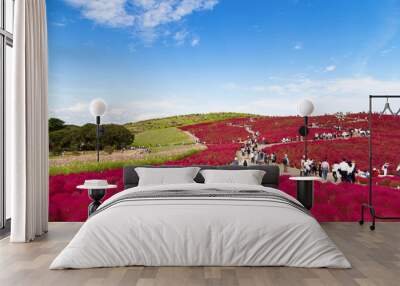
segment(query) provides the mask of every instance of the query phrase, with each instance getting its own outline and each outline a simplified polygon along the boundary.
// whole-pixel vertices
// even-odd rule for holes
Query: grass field
[[[245,117],[256,117],[256,115],[242,113],[224,112],[219,113],[194,114],[186,115],[182,115],[163,118],[155,119],[148,120],[125,124],[125,127],[129,129],[132,133],[137,134],[146,131],[150,130],[167,128],[172,127],[179,127],[193,124],[210,122],[219,121],[227,119]]]
[[[174,150],[176,151],[171,150],[170,152],[165,148],[159,148],[158,152],[150,153],[142,157],[131,159],[120,160],[110,161],[111,160],[101,161],[98,163],[94,161],[88,161],[83,163],[78,161],[73,161],[62,165],[50,166],[49,174],[52,176],[60,174],[66,174],[86,172],[99,172],[114,169],[121,168],[128,165],[156,165],[161,164],[165,162],[180,160],[187,157],[195,154],[204,150],[206,148],[201,145],[192,145],[184,148],[180,151]],[[72,160],[69,157],[68,161]]]
[[[152,147],[161,146],[176,145],[191,144],[195,143],[194,139],[186,133],[175,127],[171,127],[169,128],[157,129],[153,130],[149,130],[139,133],[135,135],[135,139],[133,145],[139,147]]]

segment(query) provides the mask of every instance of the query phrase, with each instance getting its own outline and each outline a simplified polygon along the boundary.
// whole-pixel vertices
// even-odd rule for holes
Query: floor
[[[323,227],[351,262],[354,267],[349,270],[327,269],[309,269],[278,267],[155,267],[133,267],[104,269],[49,271],[48,267],[53,258],[59,253],[80,227],[81,223],[50,223],[49,234],[29,244],[9,244],[8,237],[0,241],[0,285],[5,286],[27,285],[31,286],[40,285],[66,285],[70,286],[79,285],[133,285],[142,286],[165,285],[169,286],[190,285],[225,285],[229,286],[242,285],[339,285],[400,285],[400,223],[379,223],[375,232],[371,232],[367,225],[360,226],[356,223],[322,223]]]

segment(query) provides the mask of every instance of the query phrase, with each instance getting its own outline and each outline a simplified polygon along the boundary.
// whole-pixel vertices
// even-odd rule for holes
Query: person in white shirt
[[[356,166],[355,161],[351,161],[351,163],[349,160],[348,165],[349,167],[347,171],[348,179],[350,182],[355,183]]]
[[[339,172],[339,164],[337,161],[333,164],[332,169],[332,174],[335,182],[337,182],[340,175]]]
[[[255,154],[252,152],[251,151],[250,156],[251,163],[254,163],[255,158]]]
[[[304,155],[303,156],[300,162],[300,174],[302,177],[305,173],[305,167],[306,159]]]
[[[311,169],[312,167],[313,161],[309,159],[308,158],[305,162],[305,174],[306,176],[310,174],[311,173]]]
[[[277,158],[275,153],[272,153],[271,156],[271,161],[274,165],[276,162]]]
[[[339,165],[339,170],[338,170],[341,176],[342,181],[346,182],[350,181],[348,179],[348,172],[349,166],[346,160],[347,159],[343,159],[341,163]]]
[[[383,168],[381,168],[383,172],[383,176],[387,176],[388,174],[389,163],[385,162],[382,167]]]
[[[330,167],[329,163],[326,158],[321,164],[322,176],[323,179],[326,180],[327,180],[327,178],[329,171]]]

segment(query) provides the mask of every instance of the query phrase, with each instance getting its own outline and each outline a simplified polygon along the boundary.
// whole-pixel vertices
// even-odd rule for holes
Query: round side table
[[[117,185],[111,185],[95,186],[83,185],[79,185],[78,187],[77,185],[77,189],[87,189],[89,197],[92,199],[92,203],[88,205],[88,217],[97,210],[97,208],[101,205],[101,201],[104,197],[108,188],[109,189],[117,188]]]
[[[296,177],[290,177],[289,180],[296,181],[297,183],[297,200],[304,205],[305,208],[309,210],[313,207],[314,197],[314,181],[319,181],[322,179],[318,177],[304,176],[298,176]]]

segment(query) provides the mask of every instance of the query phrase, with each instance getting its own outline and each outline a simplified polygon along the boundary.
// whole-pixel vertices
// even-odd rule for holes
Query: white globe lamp
[[[310,100],[306,99],[305,99],[300,102],[299,101],[298,108],[298,114],[303,117],[309,116],[313,113],[314,109],[314,105]]]
[[[96,118],[96,144],[97,162],[99,162],[99,157],[100,137],[100,117],[104,115],[106,111],[107,107],[105,101],[101,99],[95,99],[91,101],[89,109],[91,114]]]
[[[91,101],[89,109],[91,114],[95,117],[104,115],[106,111],[106,104],[104,100],[100,99],[95,99]]]

